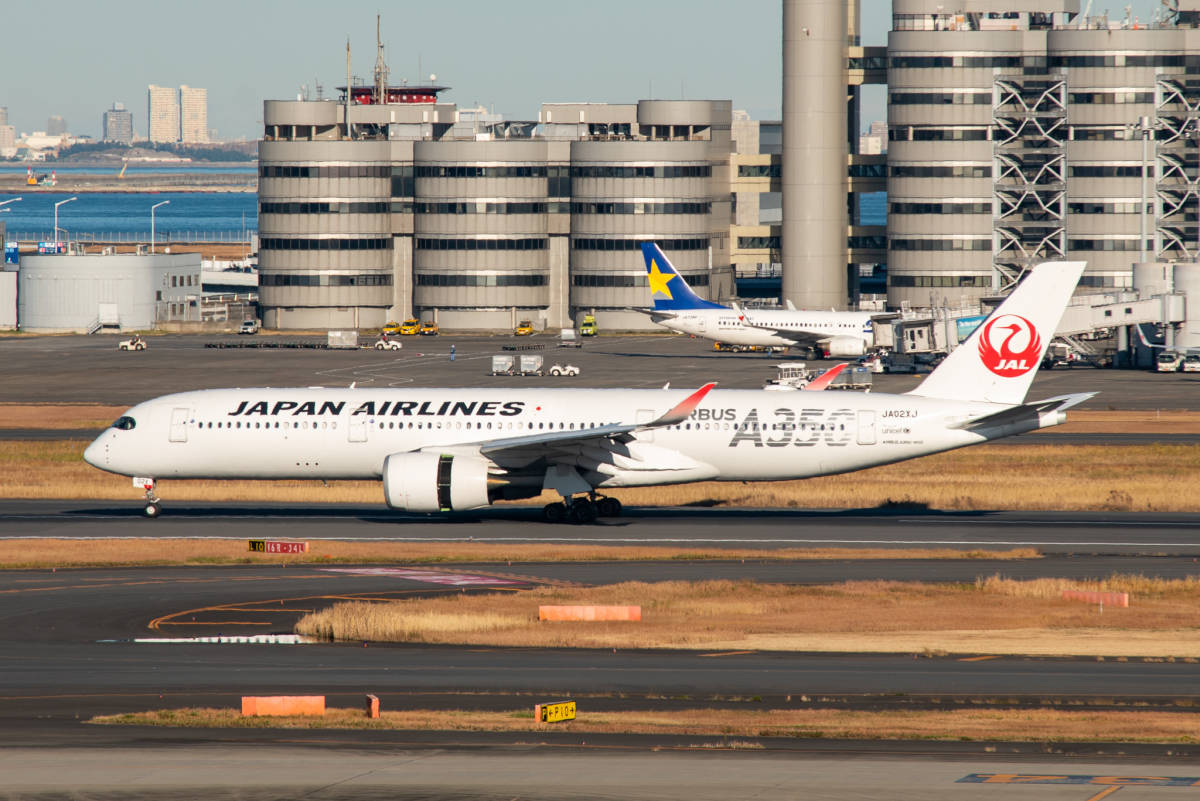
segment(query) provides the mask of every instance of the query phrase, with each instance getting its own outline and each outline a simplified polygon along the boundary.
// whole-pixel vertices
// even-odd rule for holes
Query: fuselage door
[[[348,429],[348,442],[367,442],[367,420],[365,414],[351,417]]]
[[[874,410],[860,410],[857,414],[857,442],[861,445],[873,445],[876,441],[876,423]]]
[[[172,411],[169,433],[169,442],[187,442],[187,424],[190,413],[190,408],[176,407]]]

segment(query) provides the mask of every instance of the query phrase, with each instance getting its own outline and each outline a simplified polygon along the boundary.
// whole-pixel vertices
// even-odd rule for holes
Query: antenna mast
[[[377,14],[377,58],[374,71],[375,93],[374,103],[378,104],[385,103],[387,99],[387,88],[388,70],[384,57],[384,47],[381,40],[381,15]]]
[[[350,117],[350,111],[352,90],[351,79],[351,60],[350,41],[347,37],[346,50],[346,86],[344,115],[345,119],[346,139],[353,139]]]

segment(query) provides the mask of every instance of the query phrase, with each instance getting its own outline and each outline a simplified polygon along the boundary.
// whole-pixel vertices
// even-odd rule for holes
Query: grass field
[[[1111,658],[1199,659],[1200,578],[1173,581],[1116,575],[1104,581],[1080,582],[1061,580],[1012,581],[997,577],[963,585],[873,581],[813,586],[721,581],[629,583],[586,588],[544,587],[520,594],[451,596],[380,603],[346,602],[303,617],[296,626],[297,633],[325,640],[443,643],[501,647],[674,648],[720,651],[749,650],[913,653],[1076,655]],[[538,605],[641,605],[642,622],[539,622]],[[1134,597],[1129,608],[1105,608],[1060,598],[1063,589],[1129,592]]]
[[[762,738],[1062,742],[1200,743],[1193,714],[1149,711],[1071,711],[1040,709],[1025,710],[881,711],[789,709],[736,710],[692,709],[669,711],[589,711],[583,702],[576,720],[550,725],[534,722],[531,708],[505,711],[425,710],[383,711],[379,719],[367,719],[361,709],[328,709],[323,717],[241,717],[240,710],[204,708],[165,710],[91,718],[90,724],[190,727],[298,729],[368,729],[647,734],[713,736],[729,738]],[[727,741],[721,748],[761,748],[760,743]]]
[[[88,549],[80,549],[78,540],[42,538],[0,541],[0,569],[20,569],[152,565],[168,565],[378,563],[398,564],[489,563],[510,565],[523,562],[660,561],[673,560],[747,560],[958,559],[1039,559],[1039,553],[1033,548],[1017,548],[997,551],[945,549],[828,548],[755,550],[751,548],[700,550],[694,548],[557,544],[430,543],[313,541],[307,554],[270,555],[249,551],[246,539],[174,539],[167,541],[150,538],[108,539],[90,542]]]
[[[1114,458],[1114,448],[1101,445],[1038,445],[1033,437],[1018,441],[974,447],[853,473],[852,481],[840,476],[781,482],[712,482],[611,491],[626,505],[803,508],[868,508],[909,503],[947,510],[1082,510],[1200,512],[1200,445],[1158,444],[1121,447]],[[32,441],[0,441],[0,497],[127,500],[133,506],[142,497],[127,478],[105,473],[82,462],[81,455],[88,442],[74,440]],[[167,501],[192,500],[384,504],[380,482],[258,481],[168,481],[160,481],[157,493]],[[541,498],[521,503],[540,505],[558,499],[546,493]]]

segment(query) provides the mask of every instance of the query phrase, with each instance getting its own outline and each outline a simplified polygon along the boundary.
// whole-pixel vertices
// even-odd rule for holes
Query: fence
[[[198,231],[192,230],[165,230],[159,229],[155,231],[154,238],[157,243],[181,242],[194,243],[249,243],[257,231],[253,230]],[[88,232],[71,231],[59,241],[95,244],[149,243],[151,239],[151,231]],[[10,230],[6,233],[8,240],[26,244],[35,244],[39,242],[55,241],[52,231],[32,232]],[[63,235],[62,228],[59,235]]]

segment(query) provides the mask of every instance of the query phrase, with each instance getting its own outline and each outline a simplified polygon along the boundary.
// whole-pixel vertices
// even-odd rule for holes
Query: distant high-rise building
[[[174,143],[180,140],[180,105],[176,88],[151,85],[148,88],[148,138],[150,142]]]
[[[10,158],[17,153],[15,131],[14,126],[4,124],[0,124],[0,157]]]
[[[124,104],[114,102],[112,109],[104,111],[102,128],[104,141],[123,143],[127,145],[132,144],[133,132],[132,113],[125,109]]]
[[[8,111],[7,107],[0,106],[0,126],[7,125],[8,123]]]
[[[67,133],[67,125],[66,120],[61,116],[57,115],[53,115],[48,118],[46,130],[47,135],[53,136]]]
[[[180,129],[180,141],[184,143],[204,143],[209,141],[207,121],[207,90],[202,88],[196,88],[183,85],[179,89]]]

